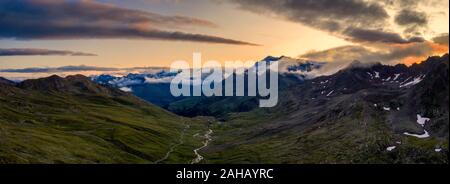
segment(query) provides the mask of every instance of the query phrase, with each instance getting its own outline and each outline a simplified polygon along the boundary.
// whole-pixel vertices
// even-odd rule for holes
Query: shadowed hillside
[[[212,163],[448,163],[448,144],[449,128],[448,97],[449,91],[448,84],[449,80],[448,55],[441,57],[431,57],[425,62],[408,67],[400,65],[395,66],[377,65],[369,67],[360,67],[352,66],[333,75],[316,78],[280,91],[280,102],[276,107],[267,109],[262,108],[243,113],[232,113],[226,122],[216,125],[213,143],[205,150],[206,160]]]
[[[193,138],[193,134],[202,132],[206,127],[206,120],[182,118],[119,90],[106,87],[93,83],[86,77],[79,75],[65,78],[55,76],[34,80],[27,80],[17,84],[1,78],[0,87],[0,163],[156,163],[165,163],[169,162],[188,163],[195,157],[193,149],[202,145],[202,138]]]

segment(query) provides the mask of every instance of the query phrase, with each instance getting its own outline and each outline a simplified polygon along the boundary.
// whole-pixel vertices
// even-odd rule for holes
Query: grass
[[[214,126],[214,140],[209,148],[204,151],[205,159],[208,163],[299,163],[303,164],[314,163],[448,163],[448,140],[436,137],[424,139],[419,139],[394,132],[387,121],[388,115],[385,111],[373,109],[373,105],[357,100],[353,103],[349,103],[350,98],[344,98],[327,102],[328,109],[336,109],[336,114],[322,114],[320,110],[315,114],[308,113],[313,110],[300,108],[303,113],[295,117],[289,117],[283,116],[285,109],[274,109],[273,111],[255,110],[251,112],[234,114],[229,121]],[[308,116],[316,117],[317,121],[308,122]],[[397,146],[391,153],[386,148],[393,145]],[[434,152],[435,147],[443,148],[442,152]],[[350,107],[340,107],[341,102],[345,102]],[[343,115],[346,111],[353,112],[349,115]]]
[[[186,124],[190,127],[186,132],[184,143],[175,149],[165,162],[187,163],[195,157],[192,150],[201,145],[201,140],[193,137],[194,134],[205,130],[207,123],[201,119],[184,118],[130,96],[119,96],[115,97],[96,95],[69,95],[65,93],[52,92],[26,91],[17,89],[11,93],[0,94],[0,163],[151,163],[163,157],[169,149],[170,145],[177,143]]]

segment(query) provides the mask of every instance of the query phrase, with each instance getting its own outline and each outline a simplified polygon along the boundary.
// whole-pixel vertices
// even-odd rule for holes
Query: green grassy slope
[[[192,119],[180,117],[134,97],[114,90],[109,94],[102,93],[72,92],[61,90],[48,90],[24,89],[4,85],[0,91],[0,163],[154,163],[160,159],[160,163],[189,163],[195,156],[192,150],[202,145],[202,139],[192,135],[206,130],[206,121],[200,118]],[[161,161],[172,146],[173,150],[166,159]],[[112,90],[100,86],[93,86],[105,91]],[[93,84],[88,82],[88,89]]]

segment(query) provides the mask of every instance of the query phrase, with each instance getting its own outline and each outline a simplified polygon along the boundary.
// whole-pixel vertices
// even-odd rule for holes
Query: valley
[[[199,97],[165,98],[163,94],[167,94],[167,84],[135,83],[126,82],[119,85],[109,81],[136,81],[149,76],[141,75],[127,75],[134,78],[85,77],[80,75],[63,77],[54,76],[15,83],[5,79],[0,79],[0,163],[148,163],[161,164],[180,163],[203,164],[213,163],[226,164],[272,164],[287,163],[291,164],[384,163],[433,163],[437,164],[448,163],[448,118],[449,70],[448,55],[427,58],[423,63],[410,66],[400,65],[391,66],[378,64],[363,66],[358,61],[331,75],[311,77],[311,73],[324,64],[296,63],[292,66],[292,61],[281,58],[269,58],[271,62],[290,61],[279,66],[295,69],[295,73],[281,73],[279,78],[280,102],[273,108],[257,108],[257,97]],[[139,97],[145,89],[151,89],[158,94],[156,98]],[[123,87],[130,88],[129,92],[121,91]],[[160,73],[161,76],[174,76],[167,73]]]
[[[275,108],[267,109],[255,109],[249,112],[231,113],[227,118],[226,123],[219,124],[214,127],[215,133],[214,142],[205,149],[205,158],[210,163],[300,163],[304,164],[313,163],[448,163],[448,153],[442,150],[448,150],[448,54],[442,57],[433,57],[421,64],[409,67],[377,65],[370,67],[350,67],[333,75],[320,77],[306,81],[299,85],[291,85],[279,94],[284,97]],[[416,82],[418,77],[413,76],[421,76],[422,81]],[[408,135],[404,132],[414,132]]]

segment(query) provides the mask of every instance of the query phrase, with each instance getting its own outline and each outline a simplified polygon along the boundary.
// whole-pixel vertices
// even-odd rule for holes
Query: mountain
[[[273,108],[256,108],[248,112],[234,113],[230,114],[226,121],[214,126],[214,141],[203,152],[208,163],[448,163],[449,114],[448,109],[449,80],[448,55],[440,57],[431,57],[421,63],[408,67],[404,65],[391,66],[378,64],[370,66],[362,66],[356,62],[347,68],[329,76],[322,76],[280,89],[280,100],[277,106]]]
[[[255,64],[256,67],[259,63],[264,62],[271,64],[277,62],[278,64],[279,71],[282,75],[286,75],[293,74],[297,75],[300,79],[311,78],[315,77],[313,73],[313,71],[319,70],[320,69],[327,64],[324,62],[311,61],[307,60],[291,58],[291,57],[282,56],[278,57],[268,56],[267,57],[260,61]]]
[[[195,116],[202,115],[211,116],[209,115],[217,116],[226,114],[230,112],[241,112],[250,110],[256,107],[256,98],[215,97],[209,98],[203,96],[201,97],[173,97],[170,92],[170,81],[179,73],[169,72],[166,70],[161,70],[161,71],[154,73],[135,74],[131,73],[125,76],[119,77],[108,75],[103,75],[93,76],[92,80],[97,83],[107,85],[127,91],[131,92],[135,95],[147,101],[181,115],[186,116]],[[268,56],[256,63],[255,66],[262,61],[266,61],[270,64],[275,62],[279,62],[280,73],[282,73],[282,77],[292,80],[303,80],[308,77],[313,77],[309,74],[313,71],[319,69],[326,64],[322,62],[308,61],[282,56],[278,57]],[[224,104],[225,100],[229,104],[227,108],[220,108],[220,104]],[[215,106],[215,108],[209,108],[209,106]],[[202,75],[207,77],[207,74]],[[215,103],[216,105],[210,104]]]
[[[129,93],[103,85],[93,83],[89,78],[79,75],[65,77],[51,76],[46,78],[27,80],[17,84],[9,82],[2,78],[0,85],[8,85],[8,88],[0,87],[0,163],[190,163],[196,156],[193,151],[202,145],[203,138],[192,136],[206,131],[208,121],[204,118],[183,118],[142,100]]]
[[[2,77],[0,77],[0,85],[5,86],[12,86],[16,84],[14,82],[9,80]]]
[[[100,94],[117,96],[118,95],[124,95],[125,93],[119,90],[115,90],[98,85],[94,83],[88,78],[84,76],[80,75],[76,75],[65,77],[67,78],[62,78],[56,75],[51,76],[46,78],[42,78],[37,80],[26,80],[22,82],[17,84],[17,87],[23,89],[28,90],[61,92],[73,94]]]
[[[226,96],[218,97],[207,97],[204,96],[200,97],[187,97],[170,103],[167,109],[177,114],[190,117],[201,116],[213,116],[221,120],[226,120],[230,113],[248,112],[258,107],[260,97],[250,97],[246,96],[242,97],[231,96],[231,97]],[[276,57],[268,56],[259,62],[255,63],[254,67],[257,67],[259,63],[266,62],[269,64],[278,63],[279,73],[279,88],[282,89],[288,88],[289,86],[303,83],[306,79],[315,77],[312,72],[320,69],[326,64],[322,62],[308,61],[300,59],[296,59],[284,56]],[[248,84],[246,72],[244,75],[245,84]],[[247,91],[247,86],[245,86],[245,91]],[[226,89],[224,85],[222,89]],[[231,77],[236,77],[236,74]]]
[[[6,79],[2,77],[0,77],[0,90],[4,91],[4,93],[10,93],[13,88],[15,87],[16,83],[7,79]]]
[[[254,96],[256,97],[248,96],[213,96],[211,97],[202,96],[198,97],[185,97],[182,99],[170,103],[167,109],[170,111],[180,115],[189,117],[202,116],[213,116],[220,120],[226,120],[231,112],[232,113],[247,112],[259,107],[259,102],[260,96]],[[288,74],[284,74],[279,76],[279,89],[287,88],[291,85],[301,83],[303,83],[303,79],[300,79],[298,75]],[[244,80],[244,84],[249,84],[245,73]],[[244,91],[246,92],[248,88],[244,85]],[[221,89],[225,89],[224,85]]]
[[[440,57],[430,57],[424,62],[410,66],[373,64],[369,65],[356,61],[334,74],[325,76],[308,76],[325,66],[319,63],[275,57],[266,58],[272,63],[292,60],[297,63],[296,71],[279,73],[279,103],[273,108],[258,108],[258,97],[188,97],[167,102],[170,112],[135,96],[139,85],[155,85],[169,81],[174,74],[132,74],[121,77],[103,75],[90,78],[79,75],[64,78],[54,76],[15,83],[0,77],[0,163],[192,163],[241,163],[433,163],[440,164],[448,162],[449,114],[449,62],[447,54]],[[172,112],[194,118],[179,117]],[[161,90],[161,95],[171,95]]]
[[[92,81],[93,81],[99,84],[106,85],[111,87],[121,89],[130,92],[139,97],[145,100],[161,107],[166,107],[173,102],[181,99],[172,96],[170,92],[170,81],[178,73],[173,73],[162,70],[156,73],[142,74],[129,74],[125,76],[119,77],[108,75],[105,74],[91,77]]]

